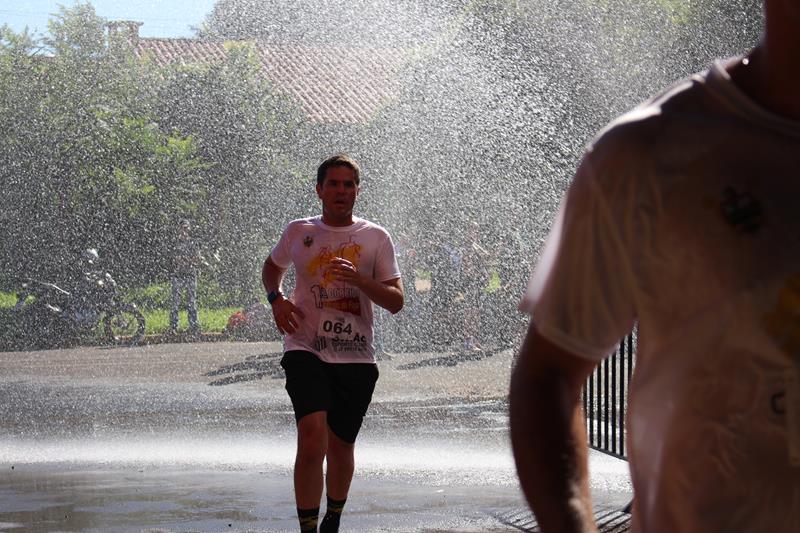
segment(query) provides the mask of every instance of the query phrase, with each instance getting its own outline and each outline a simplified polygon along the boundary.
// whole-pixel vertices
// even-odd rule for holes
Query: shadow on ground
[[[631,517],[628,513],[618,509],[604,508],[595,508],[594,514],[599,533],[628,533],[631,528]],[[540,531],[535,517],[528,509],[521,509],[494,516],[505,525],[527,533],[539,533]]]
[[[212,386],[221,386],[258,380],[268,377],[274,379],[283,379],[285,374],[279,363],[283,354],[279,352],[271,352],[248,357],[242,362],[224,366],[203,375],[207,377],[223,376],[208,383]],[[481,350],[460,351],[446,355],[434,357],[397,366],[397,370],[411,370],[424,367],[441,366],[455,366],[462,363],[477,361],[494,356],[501,352],[505,348],[494,348]]]
[[[280,352],[271,352],[248,357],[242,362],[223,366],[204,375],[208,377],[225,376],[208,383],[212,386],[221,386],[244,382],[259,380],[267,377],[274,379],[282,379],[284,376],[284,371],[280,365],[280,361],[283,354]]]
[[[477,361],[493,356],[504,350],[504,348],[462,351],[446,355],[431,358],[398,366],[397,370],[410,370],[430,366],[455,366],[462,363]]]

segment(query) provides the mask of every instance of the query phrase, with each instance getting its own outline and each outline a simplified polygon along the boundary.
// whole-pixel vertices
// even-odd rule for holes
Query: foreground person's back
[[[713,66],[708,73],[689,79],[611,125],[588,151],[565,202],[523,305],[535,319],[512,382],[512,432],[520,479],[544,531],[582,531],[591,522],[585,476],[585,447],[578,402],[582,381],[638,319],[640,339],[636,369],[630,393],[629,450],[635,494],[634,532],[800,531],[800,211],[796,208],[800,192],[800,39],[800,1],[767,0],[767,32],[761,44],[748,57]],[[556,427],[557,442],[540,443],[531,427]],[[539,405],[529,417],[524,409],[531,404]]]
[[[559,272],[549,275],[532,308],[540,333],[574,353],[598,361],[610,352],[638,316],[640,340],[636,370],[629,395],[629,453],[636,496],[634,519],[639,531],[800,531],[800,515],[789,528],[789,509],[800,511],[800,433],[793,437],[791,424],[800,419],[793,405],[792,381],[797,379],[800,324],[800,218],[795,199],[800,198],[800,124],[779,118],[755,106],[733,85],[722,65],[715,65],[708,73],[682,85],[613,126],[587,155],[569,197],[562,232],[597,225],[581,237],[566,238],[559,250]],[[592,255],[591,265],[609,277],[602,281],[583,262],[569,260]],[[580,312],[599,303],[607,307],[585,322]],[[557,311],[568,310],[568,318],[550,318]],[[774,506],[775,512],[763,517],[760,509]]]

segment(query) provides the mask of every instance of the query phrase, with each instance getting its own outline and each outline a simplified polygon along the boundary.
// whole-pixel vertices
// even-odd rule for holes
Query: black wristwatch
[[[274,301],[278,299],[283,294],[279,291],[271,291],[267,296],[268,303],[271,305],[275,302]]]

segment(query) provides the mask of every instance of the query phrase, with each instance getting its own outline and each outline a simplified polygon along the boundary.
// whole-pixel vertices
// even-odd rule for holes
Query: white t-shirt
[[[800,122],[788,120],[759,107],[735,86],[720,63],[707,72],[688,79],[611,124],[589,148],[566,197],[521,307],[530,313],[541,334],[559,347],[591,361],[604,359],[638,319],[639,345],[629,399],[628,446],[635,495],[633,532],[800,532]]]
[[[283,269],[295,265],[296,286],[291,299],[305,314],[296,333],[285,335],[284,350],[304,350],[314,353],[323,361],[334,363],[371,363],[375,362],[373,340],[373,309],[371,300],[356,287],[346,283],[333,280],[327,272],[331,258],[341,257],[353,263],[359,272],[381,282],[399,278],[400,274],[392,242],[386,229],[364,219],[354,218],[354,224],[343,227],[335,227],[324,224],[320,216],[290,222],[270,255],[274,263]]]

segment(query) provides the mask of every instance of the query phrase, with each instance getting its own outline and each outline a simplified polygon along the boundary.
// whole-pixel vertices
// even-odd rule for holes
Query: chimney
[[[139,29],[143,24],[142,22],[127,20],[119,20],[117,21],[111,21],[107,23],[110,41],[117,39],[121,40],[133,47],[137,46],[139,41]]]

